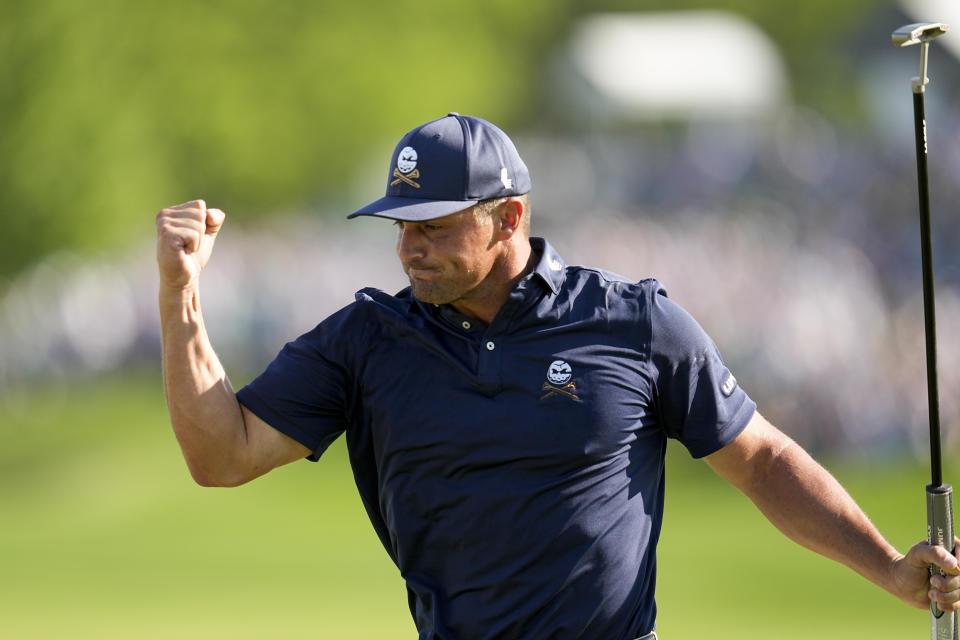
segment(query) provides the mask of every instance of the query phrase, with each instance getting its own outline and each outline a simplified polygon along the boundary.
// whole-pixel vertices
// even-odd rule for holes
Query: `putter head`
[[[895,30],[892,34],[892,41],[897,46],[904,47],[922,43],[931,40],[944,34],[949,30],[949,26],[943,23],[913,23],[901,27]]]

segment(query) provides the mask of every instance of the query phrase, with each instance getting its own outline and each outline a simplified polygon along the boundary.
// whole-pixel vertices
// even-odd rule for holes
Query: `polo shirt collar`
[[[560,292],[565,276],[566,263],[546,239],[539,237],[530,237],[531,249],[541,257],[532,273],[537,276],[548,286],[555,295]]]

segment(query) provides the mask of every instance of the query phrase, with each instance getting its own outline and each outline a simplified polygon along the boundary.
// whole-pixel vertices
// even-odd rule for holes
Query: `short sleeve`
[[[345,356],[339,331],[346,309],[329,317],[314,329],[284,346],[262,374],[237,392],[238,401],[267,423],[312,450],[311,460],[317,460],[330,444],[347,428],[350,400],[351,377],[343,363]]]
[[[731,371],[726,367],[715,344],[693,317],[681,307],[667,298],[662,287],[650,292],[651,360],[655,381],[655,400],[661,423],[668,436],[678,439],[696,459],[711,454],[729,443],[743,430],[756,410],[756,404],[740,386]]]

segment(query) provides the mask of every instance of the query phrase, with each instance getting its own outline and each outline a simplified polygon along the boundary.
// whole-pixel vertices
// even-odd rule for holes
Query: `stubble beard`
[[[430,282],[424,282],[410,278],[410,283],[414,296],[419,300],[425,303],[434,304],[446,304],[453,301],[455,297],[451,295],[450,288],[442,283]]]
[[[414,296],[419,300],[425,303],[432,304],[448,304],[453,302],[460,298],[464,292],[462,288],[454,283],[443,281],[429,281],[419,280],[412,277],[408,277]]]
[[[443,276],[429,280],[417,279],[408,274],[408,278],[413,293],[416,298],[424,303],[441,305],[454,303],[468,294],[472,288],[469,282],[463,282]],[[469,281],[471,273],[463,280]]]

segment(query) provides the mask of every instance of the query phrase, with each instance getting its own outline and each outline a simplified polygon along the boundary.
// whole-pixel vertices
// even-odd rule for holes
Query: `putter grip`
[[[927,507],[928,542],[933,545],[943,546],[952,552],[954,547],[954,520],[952,498],[952,486],[944,484],[939,485],[926,485]],[[931,640],[958,640],[957,612],[944,613],[940,611],[935,603],[931,602]],[[936,572],[943,572],[938,568],[931,565],[930,570],[932,576]]]

